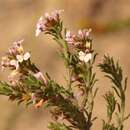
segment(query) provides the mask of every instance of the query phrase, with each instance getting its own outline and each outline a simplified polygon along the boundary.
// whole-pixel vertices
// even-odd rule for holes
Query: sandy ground
[[[24,47],[32,52],[33,61],[37,63],[43,72],[48,71],[59,83],[64,83],[63,78],[65,74],[65,70],[63,64],[61,60],[58,56],[56,51],[57,46],[51,39],[42,35],[35,39],[35,29],[36,23],[38,19],[43,13],[47,11],[51,11],[54,9],[65,9],[64,16],[65,25],[69,28],[74,31],[81,27],[80,21],[88,22],[89,21],[104,22],[108,22],[114,20],[125,19],[130,17],[130,0],[106,0],[105,2],[102,0],[81,0],[70,0],[72,1],[66,0],[35,0],[37,1],[29,0],[0,0],[0,55],[1,57],[13,41],[23,38],[25,39]],[[27,109],[22,106],[18,106],[14,103],[8,102],[7,97],[0,96],[0,130],[47,130],[47,122],[51,119],[48,111],[41,109],[36,110],[32,108]],[[97,59],[97,63],[101,60],[103,55],[108,53],[116,58],[114,59],[119,59],[124,69],[124,74],[130,76],[130,58],[129,60],[130,52],[130,28],[126,28],[121,30],[113,32],[96,34],[94,29],[93,32],[93,36],[94,40],[93,42],[95,50],[100,54]],[[95,105],[94,114],[99,117],[95,122],[95,124],[91,130],[97,129],[101,130],[101,119],[105,117],[105,107],[104,100],[102,96],[109,87],[108,81],[104,78],[102,73],[99,73],[97,69],[97,75],[100,81],[97,85],[100,89],[97,97]],[[130,105],[129,101],[130,95],[130,89],[128,86],[127,95],[127,101],[126,108],[130,113]],[[5,80],[7,77],[7,73],[3,72],[0,72],[1,79]],[[130,120],[126,122],[125,130],[130,130]],[[128,80],[128,84],[130,84],[130,80]]]

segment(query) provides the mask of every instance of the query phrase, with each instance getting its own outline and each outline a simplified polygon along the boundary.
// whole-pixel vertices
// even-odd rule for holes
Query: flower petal
[[[25,61],[28,60],[31,56],[29,52],[26,52],[24,55],[24,59]]]
[[[23,62],[24,58],[23,60],[23,55],[17,55],[16,57],[19,63],[20,61],[20,63]]]
[[[84,57],[84,62],[86,62],[86,63],[90,60],[92,59],[92,55],[93,54],[89,53],[85,55],[87,56]]]

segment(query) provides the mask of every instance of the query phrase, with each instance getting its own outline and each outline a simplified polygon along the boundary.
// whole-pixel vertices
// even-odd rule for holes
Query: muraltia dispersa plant
[[[12,47],[10,47],[5,56],[2,57],[1,65],[3,70],[7,69],[12,70],[8,77],[8,82],[0,81],[0,94],[3,95],[8,96],[10,101],[14,101],[19,104],[24,103],[27,105],[31,105],[37,108],[44,106],[44,108],[50,108],[50,113],[51,111],[53,121],[49,124],[48,128],[52,130],[90,130],[94,122],[94,120],[98,118],[93,116],[93,111],[95,98],[99,88],[95,85],[97,81],[96,74],[93,70],[97,54],[93,48],[92,39],[90,35],[91,29],[81,29],[75,34],[70,31],[63,26],[63,22],[61,18],[61,14],[64,10],[56,10],[51,13],[45,13],[45,16],[41,16],[36,26],[36,37],[43,34],[52,37],[54,41],[58,44],[60,49],[59,52],[61,57],[68,72],[68,76],[66,81],[66,85],[61,85],[51,78],[51,76],[46,72],[42,73],[36,65],[31,59],[31,53],[24,50],[22,44],[25,40],[21,40],[13,43]],[[103,125],[102,130],[123,130],[124,126],[124,121],[128,119],[130,115],[125,113],[126,96],[125,92],[127,88],[127,78],[124,78],[123,75],[122,70],[118,62],[116,62],[109,55],[105,55],[102,64],[101,62],[98,66],[102,72],[104,72],[106,77],[109,78],[112,84],[110,91],[105,94],[104,97],[107,107],[107,120],[103,120]],[[117,118],[113,118],[114,115]],[[70,50],[70,46],[72,47]]]

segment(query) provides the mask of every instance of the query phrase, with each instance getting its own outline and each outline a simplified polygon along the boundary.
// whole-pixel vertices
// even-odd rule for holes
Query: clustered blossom
[[[2,57],[2,59],[1,63],[2,69],[6,68],[7,67],[11,68],[13,70],[18,70],[20,68],[20,64],[25,61],[29,60],[31,55],[30,54],[29,52],[24,52],[24,50],[22,44],[23,40],[15,42],[14,42],[12,47],[8,49],[10,50],[8,51],[6,56]]]
[[[23,40],[19,40],[21,41],[14,42],[12,47],[10,47],[8,51],[4,57],[2,57],[1,66],[3,71],[6,68],[8,68],[12,70],[8,77],[9,81],[10,82],[12,86],[16,86],[19,81],[19,80],[21,76],[20,70],[24,68],[21,65],[25,64],[29,60],[31,55],[30,54],[29,52],[24,52],[24,50],[22,44]]]
[[[91,29],[86,29],[82,30],[79,30],[77,35],[72,34],[70,31],[67,31],[66,33],[66,37],[65,39],[67,43],[72,45],[76,48],[78,49],[79,59],[79,60],[84,62],[86,63],[92,59],[92,49],[91,45],[92,47],[91,43],[92,45],[91,41],[90,36]]]
[[[52,30],[53,30],[54,27],[59,26],[60,22],[60,15],[63,10],[56,10],[52,12],[50,13],[52,14],[46,13],[45,14],[44,18],[42,15],[40,18],[36,26],[36,31],[35,35],[37,36],[42,32],[48,32]]]
[[[70,31],[67,31],[66,34],[66,39],[65,39],[67,42],[68,43],[78,47],[82,47],[83,48],[84,47],[86,43],[90,38],[89,39],[90,35],[91,29],[86,30],[88,29],[82,29],[84,30],[79,30],[77,35],[72,34]]]
[[[19,100],[25,101],[29,101],[29,99],[33,103],[35,108],[36,108],[40,107],[43,103],[44,101],[39,95],[39,91],[42,91],[39,89],[37,89],[37,92],[33,92],[28,90],[29,94],[25,94],[26,92],[26,87],[28,87],[28,84],[25,84],[27,76],[31,76],[30,75],[34,77],[39,81],[41,81],[42,85],[45,86],[46,86],[48,82],[47,81],[46,79],[37,67],[31,62],[30,58],[31,56],[29,52],[24,51],[22,44],[23,40],[19,40],[21,41],[14,42],[12,47],[10,47],[8,51],[4,57],[2,57],[2,59],[1,63],[2,69],[7,68],[8,68],[12,71],[11,72],[8,77],[9,84],[10,84],[12,88],[18,89],[18,91],[20,91],[20,95]],[[21,90],[23,91],[22,88],[24,88],[24,94],[21,94]],[[13,96],[9,98],[12,99],[13,99],[13,97]],[[21,89],[19,90],[19,86]],[[17,97],[14,97],[14,98],[18,97],[15,95]]]

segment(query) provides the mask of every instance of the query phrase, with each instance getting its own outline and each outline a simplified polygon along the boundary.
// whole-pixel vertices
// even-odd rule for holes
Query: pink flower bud
[[[73,44],[75,42],[74,39],[74,35],[72,35],[70,31],[67,31],[66,34],[66,38],[65,39],[69,44]]]
[[[74,93],[74,97],[78,100],[80,100],[78,99],[84,95],[84,90],[81,88],[77,90],[78,91]]]
[[[91,50],[91,44],[92,43],[88,44],[90,38],[89,37],[89,36],[91,29],[86,30],[88,29],[82,29],[84,30],[79,30],[77,35],[72,34],[70,31],[67,31],[66,34],[66,38],[65,39],[68,44],[71,44],[75,47],[79,49],[81,49],[81,51],[85,51],[88,47],[89,50]]]
[[[32,93],[31,95],[31,99],[33,102],[34,105],[36,102],[36,98],[35,93]]]
[[[52,28],[60,22],[60,13],[63,11],[59,10],[57,10],[51,13],[52,14],[46,13],[45,14],[44,19],[43,19],[42,15],[38,21],[37,25],[36,26],[36,31],[35,36],[40,36],[38,35],[42,32],[46,32],[51,30],[51,28]]]
[[[25,40],[19,40],[21,41],[14,42],[13,45],[9,50],[9,54],[11,55],[15,55],[23,53],[24,49],[23,51],[22,42]]]
[[[47,81],[41,72],[37,72],[39,73],[35,73],[34,76],[38,79],[44,81],[45,84],[47,84]]]

